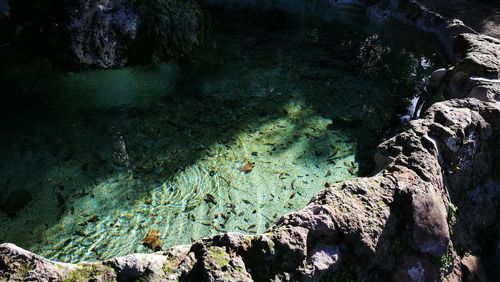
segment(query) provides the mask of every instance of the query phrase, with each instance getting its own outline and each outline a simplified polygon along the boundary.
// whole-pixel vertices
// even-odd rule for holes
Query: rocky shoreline
[[[477,34],[458,20],[449,20],[411,1],[381,1],[367,10],[375,17],[391,17],[436,35],[446,47],[448,55],[456,65],[446,70],[437,71],[435,78],[445,88],[450,100],[436,103],[427,110],[420,119],[411,121],[407,129],[379,145],[375,158],[378,170],[371,176],[333,185],[326,183],[324,188],[303,210],[283,216],[266,234],[254,236],[232,233],[222,234],[187,245],[152,254],[134,254],[100,262],[72,264],[53,262],[11,244],[0,244],[0,281],[264,281],[319,281],[324,278],[333,281],[361,280],[366,281],[484,281],[499,274],[500,249],[499,244],[500,158],[500,40],[488,36]]]

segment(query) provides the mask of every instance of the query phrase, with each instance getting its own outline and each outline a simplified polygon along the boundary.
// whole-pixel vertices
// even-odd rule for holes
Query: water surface
[[[15,61],[3,53],[0,79],[3,96],[0,137],[0,202],[3,210],[0,214],[0,238],[50,258],[64,261],[97,260],[134,252],[149,252],[140,241],[148,230],[155,228],[160,230],[165,247],[186,243],[224,231],[236,231],[251,234],[265,232],[279,216],[303,207],[324,185],[364,175],[370,171],[372,150],[394,125],[405,104],[422,89],[422,79],[443,62],[432,39],[396,25],[371,22],[360,9],[349,9],[330,14],[290,14],[274,11],[212,9],[213,29],[200,48],[179,62],[154,66],[70,73],[52,68],[47,62],[30,58]],[[256,164],[251,172],[242,172],[241,168],[250,162]],[[15,201],[21,209],[8,208]]]

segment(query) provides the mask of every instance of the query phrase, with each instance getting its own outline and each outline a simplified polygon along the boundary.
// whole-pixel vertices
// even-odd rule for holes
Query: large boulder
[[[449,91],[451,97],[465,97],[470,96],[487,101],[496,101],[500,100],[498,93],[500,89],[500,51],[500,40],[495,38],[484,35],[477,35],[468,33],[459,35],[456,39],[454,46],[457,63],[451,70],[448,87]]]

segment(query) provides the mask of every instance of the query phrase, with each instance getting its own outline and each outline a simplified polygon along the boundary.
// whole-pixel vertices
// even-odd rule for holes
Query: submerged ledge
[[[72,264],[54,262],[10,244],[0,244],[0,280],[15,281],[178,281],[299,281],[319,281],[323,276],[337,273],[354,278],[353,273],[363,280],[375,281],[391,279],[398,281],[464,280],[468,277],[484,277],[480,259],[475,255],[495,246],[494,233],[490,242],[484,238],[491,232],[498,232],[495,228],[500,197],[500,142],[500,69],[500,40],[477,34],[457,20],[448,20],[410,1],[384,1],[367,11],[377,17],[391,17],[436,35],[446,47],[448,55],[456,65],[452,68],[436,73],[452,99],[434,104],[419,120],[411,121],[408,129],[379,145],[375,157],[378,172],[372,176],[327,186],[302,210],[282,217],[273,228],[265,234],[252,236],[235,233],[222,234],[187,245],[173,247],[166,251],[149,254],[133,254],[100,262]]]

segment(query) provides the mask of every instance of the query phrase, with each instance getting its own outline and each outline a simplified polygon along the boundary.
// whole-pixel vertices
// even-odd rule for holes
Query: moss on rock
[[[229,256],[226,252],[224,248],[221,247],[211,246],[208,249],[209,260],[214,263],[219,267],[223,267],[228,265],[230,260]]]
[[[81,264],[83,265],[78,265],[76,269],[72,270],[66,278],[62,281],[67,282],[80,282],[89,281],[95,279],[99,281],[114,281],[116,277],[114,269],[110,267],[100,264]]]
[[[140,49],[142,54],[137,54],[138,58],[145,55],[151,57],[146,59],[155,62],[161,61],[181,56],[188,52],[195,46],[199,44],[202,35],[203,19],[206,18],[199,5],[193,0],[133,0],[141,18],[139,30],[141,44]]]

